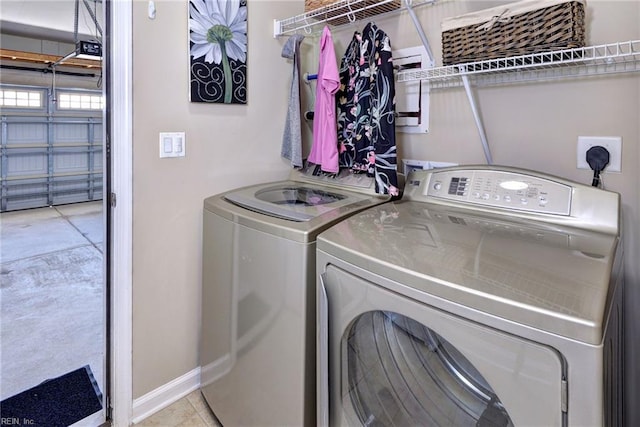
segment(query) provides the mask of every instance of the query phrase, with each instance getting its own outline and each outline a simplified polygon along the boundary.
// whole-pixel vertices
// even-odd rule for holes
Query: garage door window
[[[58,97],[57,101],[58,103],[57,108],[63,110],[102,110],[104,105],[103,96],[101,95],[87,94],[83,94],[67,92],[58,92]]]
[[[0,90],[0,106],[4,107],[19,108],[36,108],[38,109],[43,108],[43,97],[42,91],[14,90]]]

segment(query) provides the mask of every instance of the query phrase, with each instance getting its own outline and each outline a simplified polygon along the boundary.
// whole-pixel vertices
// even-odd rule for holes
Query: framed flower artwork
[[[247,0],[189,0],[190,98],[191,102],[247,104]]]

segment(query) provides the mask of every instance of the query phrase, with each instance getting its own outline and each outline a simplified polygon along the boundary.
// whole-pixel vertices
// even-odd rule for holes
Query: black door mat
[[[50,379],[30,389],[8,398],[0,402],[0,414],[4,425],[9,419],[20,425],[55,427],[66,427],[77,422],[102,409],[102,396],[89,365],[83,367],[56,378]]]

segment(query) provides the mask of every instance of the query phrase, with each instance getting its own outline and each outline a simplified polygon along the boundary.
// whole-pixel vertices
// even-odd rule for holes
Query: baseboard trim
[[[134,400],[132,410],[132,423],[136,424],[187,395],[200,387],[200,367],[193,370]]]

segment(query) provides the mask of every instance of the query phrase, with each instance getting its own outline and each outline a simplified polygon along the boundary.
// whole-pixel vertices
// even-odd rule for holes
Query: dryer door
[[[329,425],[403,426],[408,425],[453,426],[512,426],[531,425],[558,426],[563,424],[563,358],[553,349],[452,315],[394,293],[334,266],[329,266],[322,277],[328,302]]]

